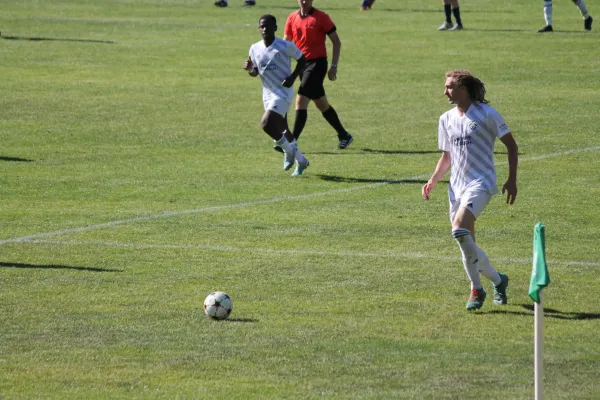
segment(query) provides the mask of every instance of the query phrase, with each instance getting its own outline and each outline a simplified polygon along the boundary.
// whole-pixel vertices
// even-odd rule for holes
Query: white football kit
[[[494,162],[494,147],[496,137],[500,138],[509,133],[510,131],[503,118],[496,110],[484,103],[476,102],[469,106],[465,114],[461,116],[456,107],[446,112],[440,117],[438,133],[438,145],[441,150],[450,152],[451,158],[451,171],[449,188],[450,214],[451,220],[460,206],[468,208],[477,217],[485,207],[493,195],[499,192],[496,182],[496,174]],[[480,193],[482,198],[478,200]]]
[[[251,46],[249,52],[249,56],[254,66],[256,66],[263,84],[263,101],[265,110],[270,110],[278,113],[283,116],[286,115],[293,101],[294,93],[293,87],[287,88],[282,86],[282,82],[292,73],[291,66],[291,58],[297,60],[302,57],[302,53],[294,43],[277,38],[274,41],[270,46],[266,47],[264,41],[259,41]]]

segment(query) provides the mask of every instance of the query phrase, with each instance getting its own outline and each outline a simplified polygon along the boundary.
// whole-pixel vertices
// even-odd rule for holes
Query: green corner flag
[[[550,279],[546,262],[545,251],[545,230],[544,225],[539,221],[534,228],[533,259],[532,273],[530,282],[529,295],[532,300],[539,304],[540,302],[540,292],[542,289],[550,284]]]

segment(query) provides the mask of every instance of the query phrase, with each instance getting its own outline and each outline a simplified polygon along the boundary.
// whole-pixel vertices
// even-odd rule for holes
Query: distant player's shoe
[[[255,6],[256,2],[254,1],[246,0],[242,5],[245,7],[250,7]]]
[[[359,9],[362,11],[370,10],[371,9],[373,4],[376,1],[374,0],[368,0],[370,1],[365,1],[363,2],[363,6]]]
[[[473,289],[470,294],[469,298],[466,304],[466,309],[468,310],[472,310],[479,309],[482,307],[487,295],[484,289],[482,288],[480,289]]]
[[[593,18],[591,16],[587,16],[589,17],[584,20],[584,29],[588,31],[591,31],[592,27]]]
[[[291,145],[292,151],[285,153],[284,154],[284,171],[287,171],[292,168],[293,164],[294,165],[297,148],[297,145]]]
[[[273,149],[278,152],[283,153],[284,153],[283,149],[279,146],[278,145],[274,145]]]
[[[538,33],[553,32],[553,30],[552,25],[548,25],[543,28],[539,30],[538,29]]]
[[[499,274],[501,278],[501,282],[498,286],[494,286],[494,298],[493,303],[497,305],[507,305],[507,299],[506,290],[508,286],[509,280],[508,276],[503,274]]]
[[[297,162],[295,170],[292,174],[291,176],[301,176],[304,171],[310,164],[308,159],[305,159],[305,163],[303,163]]]
[[[463,30],[463,25],[456,25],[449,29],[452,31],[456,31]]]
[[[442,24],[442,25],[438,27],[438,30],[441,31],[449,30],[453,28],[453,25],[450,23],[446,21]]]
[[[347,149],[353,141],[353,138],[349,133],[346,139],[340,139],[338,145],[337,149],[343,150]]]
[[[227,2],[223,0],[219,0],[214,3],[215,6],[220,7],[227,7],[228,5],[228,3]]]

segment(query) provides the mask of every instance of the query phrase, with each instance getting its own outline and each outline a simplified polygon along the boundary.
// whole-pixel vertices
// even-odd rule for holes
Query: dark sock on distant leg
[[[460,15],[460,10],[458,7],[453,9],[452,8],[452,12],[455,18],[457,25],[462,26],[462,23]]]
[[[347,138],[348,134],[342,125],[336,112],[331,105],[326,111],[322,113],[323,116],[328,122],[336,131],[339,139],[341,140]]]
[[[444,4],[444,10],[446,18],[446,22],[447,22],[452,25],[452,21],[451,17],[452,13],[451,5],[449,4]]]
[[[293,134],[295,139],[298,139],[303,130],[307,120],[307,110],[305,109],[303,110],[296,110],[296,115],[293,128]]]

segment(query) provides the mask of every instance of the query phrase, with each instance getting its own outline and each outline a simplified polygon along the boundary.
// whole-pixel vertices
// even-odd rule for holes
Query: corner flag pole
[[[543,312],[542,289],[549,285],[550,279],[547,267],[545,253],[545,229],[543,223],[539,222],[534,227],[533,259],[532,272],[529,290],[529,296],[534,302],[534,367],[535,389],[535,400],[544,400],[543,369]]]

